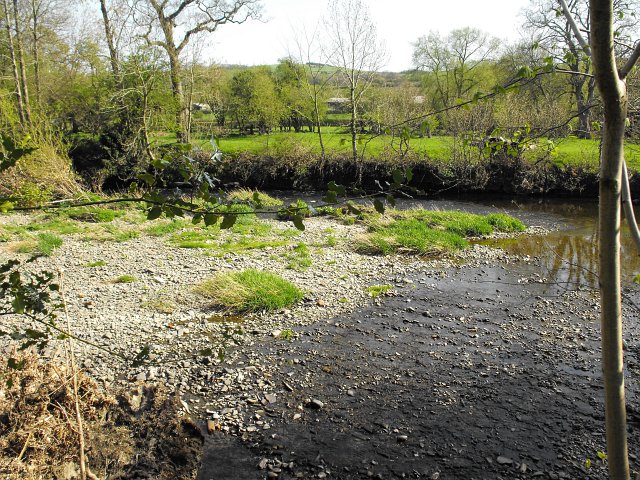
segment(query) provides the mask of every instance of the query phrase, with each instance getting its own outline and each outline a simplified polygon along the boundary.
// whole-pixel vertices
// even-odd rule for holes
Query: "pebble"
[[[312,399],[308,402],[307,402],[305,406],[312,409],[319,410],[323,408],[325,404],[321,401],[317,399]]]

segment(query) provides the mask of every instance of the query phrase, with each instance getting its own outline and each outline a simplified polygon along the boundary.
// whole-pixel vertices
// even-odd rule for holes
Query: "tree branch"
[[[636,43],[631,55],[623,67],[619,71],[619,78],[624,81],[628,75],[637,62],[640,57],[640,41]]]

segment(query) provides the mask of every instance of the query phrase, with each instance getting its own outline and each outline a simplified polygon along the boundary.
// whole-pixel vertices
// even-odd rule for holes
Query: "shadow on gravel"
[[[525,263],[506,266],[462,269],[414,276],[399,290],[400,294],[345,318],[332,318],[327,324],[305,328],[294,342],[269,340],[260,347],[269,360],[279,364],[275,401],[247,412],[247,424],[255,413],[270,420],[270,428],[235,437],[209,436],[199,479],[323,478],[352,479],[380,478],[471,479],[526,479],[531,478],[606,479],[606,467],[596,453],[605,450],[602,388],[600,384],[597,301],[592,291],[568,291],[531,282],[531,270]],[[638,339],[637,311],[626,312],[627,359],[635,370]],[[637,384],[628,382],[628,399],[632,412],[637,404]],[[630,432],[630,452],[637,450],[639,437],[632,417]]]

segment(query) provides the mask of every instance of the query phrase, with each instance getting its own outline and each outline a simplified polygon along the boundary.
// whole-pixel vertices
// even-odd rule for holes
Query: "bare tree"
[[[332,73],[327,67],[331,56],[323,47],[323,42],[320,38],[320,31],[317,27],[311,34],[304,29],[296,33],[294,41],[295,43],[295,53],[290,53],[289,56],[302,66],[305,77],[298,79],[303,86],[306,94],[312,103],[313,107],[313,120],[316,129],[321,150],[322,159],[324,160],[325,156],[325,150],[322,133],[321,116],[321,103],[323,95],[335,74],[335,69]]]
[[[586,43],[589,43],[591,18],[587,0],[568,0],[563,8],[558,0],[531,0],[531,6],[525,13],[528,27],[533,31],[536,44],[545,51],[556,63],[566,65],[570,71],[585,74],[569,76],[569,84],[574,100],[578,120],[577,135],[583,138],[591,138],[591,109],[594,105],[596,84],[595,78],[589,75],[592,69],[591,56],[580,43],[574,33],[565,11],[569,13],[578,30],[584,34]],[[624,14],[637,11],[640,5],[636,0],[613,0],[613,7],[617,14],[613,24],[616,40],[615,47],[618,54],[624,56],[628,51],[629,35],[637,23],[636,16]]]
[[[358,157],[357,139],[358,127],[358,110],[364,94],[371,86],[377,73],[386,63],[386,53],[384,44],[378,40],[376,27],[370,18],[367,6],[360,0],[331,0],[329,4],[329,16],[326,21],[326,26],[329,39],[331,56],[330,61],[332,65],[338,68],[349,92],[349,102],[351,118],[350,125],[353,161],[359,166]]]
[[[182,65],[181,54],[193,38],[199,34],[215,32],[220,26],[229,23],[242,23],[259,15],[260,7],[259,0],[145,0],[139,2],[137,7],[141,22],[145,25],[146,31],[143,35],[149,44],[163,49],[168,57],[173,96],[176,107],[177,139],[181,142],[189,142],[188,122],[190,105],[186,104],[182,73]]]
[[[64,25],[68,18],[68,4],[59,0],[29,0],[28,6],[28,12],[30,36],[30,51],[32,56],[33,68],[33,82],[35,89],[35,105],[40,107],[42,100],[42,61],[41,57],[42,41],[50,30],[58,31],[62,30]]]
[[[496,55],[499,49],[499,40],[476,28],[467,27],[451,31],[444,39],[438,32],[431,32],[426,36],[420,37],[414,44],[413,63],[416,68],[428,72],[433,76],[439,101],[435,108],[451,105],[455,100],[466,98],[480,82],[476,73],[483,62]]]
[[[12,13],[9,8],[7,0],[3,0],[3,17],[7,38],[7,42],[10,58],[14,83],[16,102],[16,104],[21,124],[26,124],[26,118],[25,107],[20,76],[14,43],[14,33],[11,26],[12,22]]]

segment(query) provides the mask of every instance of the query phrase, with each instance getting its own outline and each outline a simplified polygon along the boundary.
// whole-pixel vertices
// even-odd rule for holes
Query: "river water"
[[[408,199],[398,200],[398,208],[422,208],[432,210],[458,210],[481,214],[500,212],[506,213],[518,218],[528,226],[541,226],[552,231],[543,235],[536,234],[504,239],[483,240],[479,243],[502,248],[512,254],[532,256],[539,259],[537,273],[551,283],[558,284],[565,284],[567,288],[575,288],[580,286],[597,287],[597,224],[598,206],[596,201],[575,199],[534,199],[483,197],[471,197],[463,199],[432,199],[426,200]],[[640,274],[640,257],[634,245],[625,222],[623,221],[621,254],[623,270],[622,279],[623,283],[632,282],[635,276]],[[309,195],[302,198],[312,204],[321,204],[320,196]]]

